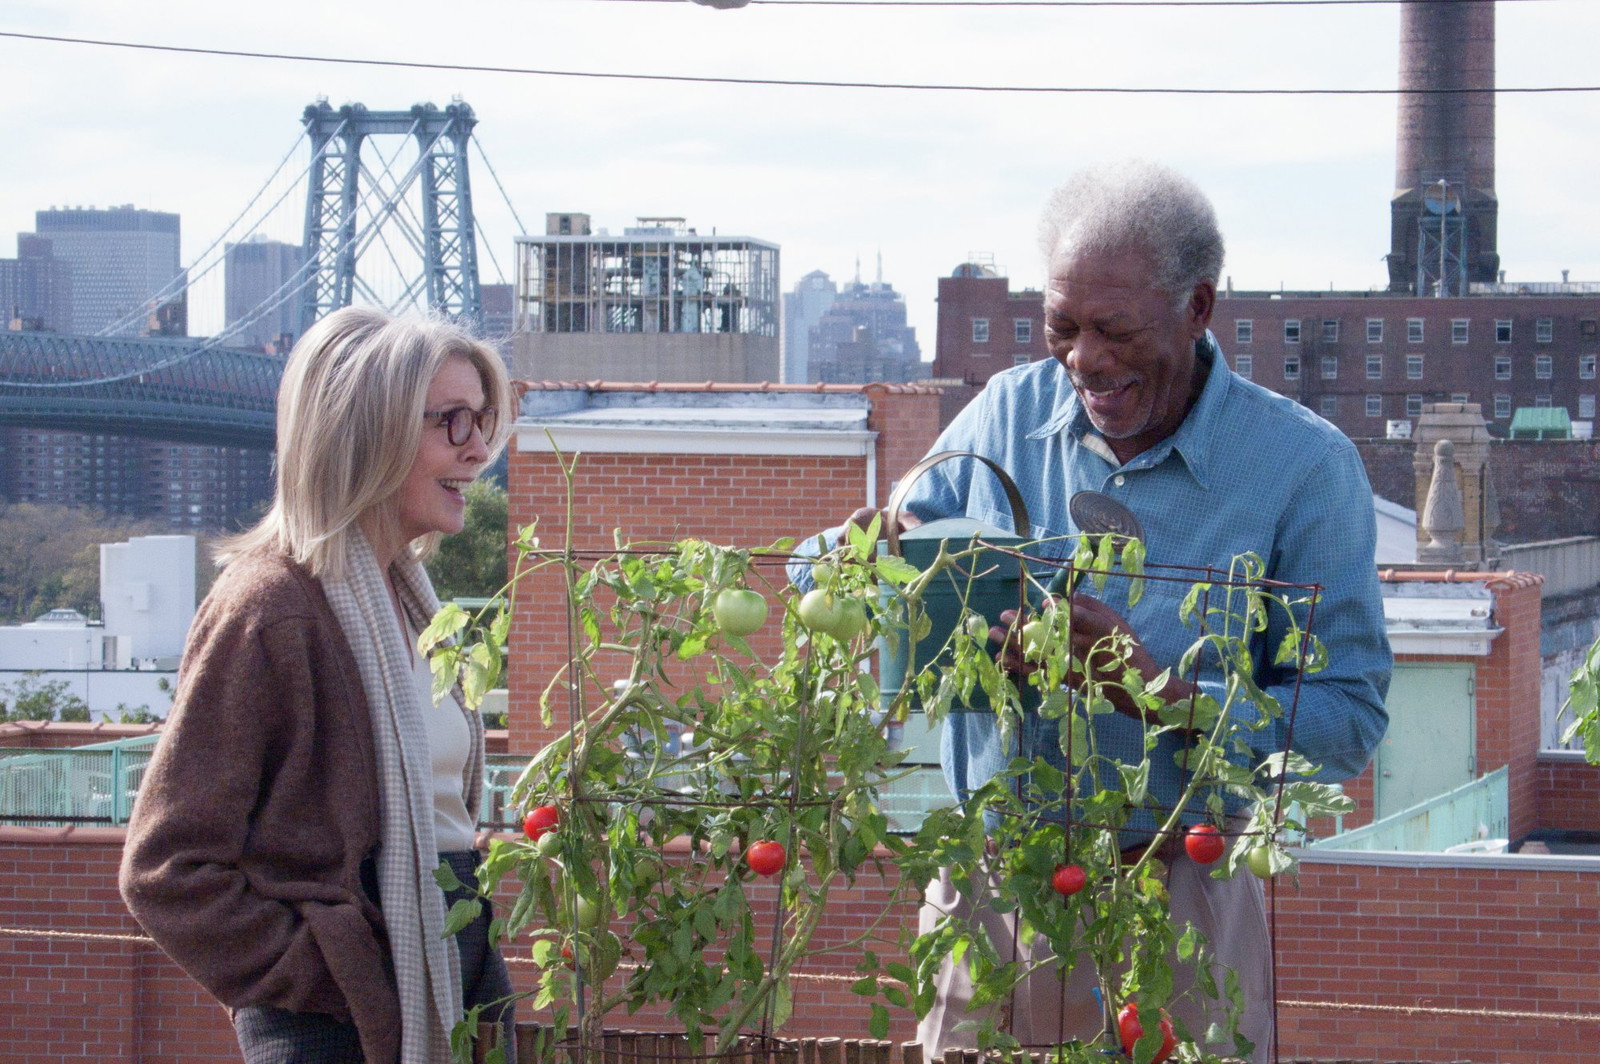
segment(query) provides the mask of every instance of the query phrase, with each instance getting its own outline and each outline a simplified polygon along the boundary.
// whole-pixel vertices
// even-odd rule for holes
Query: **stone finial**
[[[1461,491],[1456,472],[1454,444],[1448,439],[1440,439],[1433,448],[1433,474],[1421,522],[1422,529],[1431,540],[1417,549],[1418,562],[1459,564],[1464,561],[1461,539],[1466,525]]]

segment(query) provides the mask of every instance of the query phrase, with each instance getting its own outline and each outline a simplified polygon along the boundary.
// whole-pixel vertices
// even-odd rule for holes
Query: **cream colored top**
[[[426,655],[414,654],[414,676],[427,732],[433,773],[434,823],[437,850],[441,853],[471,850],[475,839],[475,819],[466,806],[463,794],[463,776],[470,754],[471,732],[462,707],[452,691],[447,691],[438,705],[433,703],[431,670]]]

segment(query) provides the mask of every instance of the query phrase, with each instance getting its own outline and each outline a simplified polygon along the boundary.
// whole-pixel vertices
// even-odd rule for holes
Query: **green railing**
[[[69,749],[0,749],[0,825],[47,826],[124,826],[158,736],[150,735]],[[486,757],[482,798],[476,815],[481,828],[519,829],[523,811],[512,807],[510,794],[529,761],[526,757],[501,754]],[[898,782],[881,797],[893,831],[914,832],[928,809],[947,800],[943,779],[937,769],[918,771]]]
[[[1311,844],[1317,850],[1437,852],[1491,846],[1496,839],[1503,845],[1509,831],[1507,768],[1501,767],[1473,781],[1383,819]]]
[[[67,749],[0,749],[0,825],[49,826],[124,826],[158,737],[150,735]]]

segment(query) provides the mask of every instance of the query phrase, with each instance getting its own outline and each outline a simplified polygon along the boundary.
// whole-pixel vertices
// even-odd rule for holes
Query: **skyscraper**
[[[784,323],[783,378],[785,383],[810,383],[810,333],[838,296],[837,286],[825,272],[816,269],[802,277],[791,292],[784,294]]]
[[[183,335],[186,331],[178,214],[134,208],[131,204],[107,209],[77,208],[36,211],[36,234],[49,240],[53,256],[69,265],[72,278],[72,319],[61,331],[78,334],[141,335],[156,333]]]
[[[820,270],[807,275],[785,299],[791,317],[785,328],[795,346],[786,355],[792,383],[901,383],[928,378],[929,367],[922,363],[914,328],[907,325],[904,297],[882,279],[881,261],[876,282],[863,284],[858,271],[854,280],[835,291],[835,284]]]
[[[286,354],[291,344],[279,344],[283,337],[293,337],[297,330],[303,298],[301,291],[305,278],[297,275],[305,261],[301,246],[268,239],[264,234],[255,234],[242,242],[228,245],[225,250],[225,326],[230,334],[228,346],[264,349],[271,345],[279,345],[280,353]]]
[[[72,283],[70,266],[53,256],[50,240],[31,234],[19,234],[17,259],[0,259],[0,310],[6,326],[12,329],[63,332],[70,326],[72,309]]]

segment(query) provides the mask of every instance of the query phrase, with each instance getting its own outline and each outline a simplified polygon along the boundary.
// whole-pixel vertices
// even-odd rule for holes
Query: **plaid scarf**
[[[433,876],[439,862],[433,827],[432,768],[424,712],[441,710],[419,704],[406,631],[399,625],[378,562],[363,532],[353,528],[347,540],[343,580],[324,580],[325,593],[356,659],[373,723],[379,790],[381,844],[377,859],[380,896],[397,982],[402,1019],[401,1064],[439,1064],[450,1059],[449,1034],[463,1013],[459,959],[455,941],[445,939],[443,894]],[[391,573],[404,611],[412,624],[424,628],[439,606],[425,570],[408,550],[392,566]],[[467,712],[474,741],[463,781],[469,811],[476,811],[481,786],[483,753],[481,724],[476,714]]]

